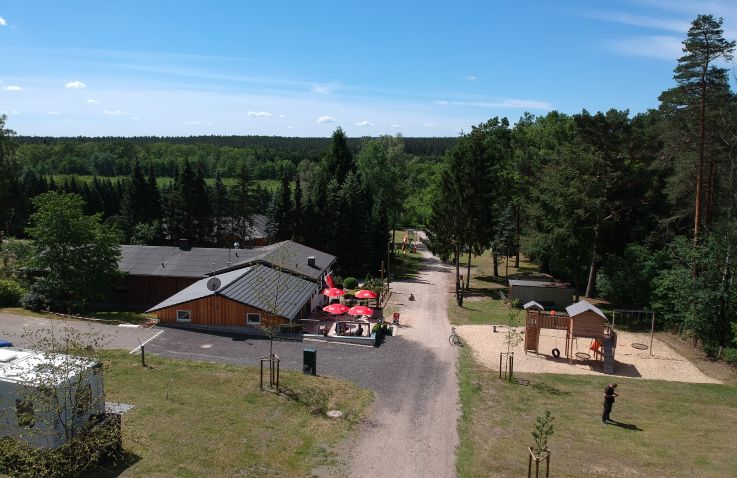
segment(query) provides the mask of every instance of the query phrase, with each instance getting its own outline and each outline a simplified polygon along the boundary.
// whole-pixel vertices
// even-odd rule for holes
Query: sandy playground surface
[[[639,350],[632,347],[631,343],[643,343],[649,346],[650,340],[649,334],[635,334],[624,332],[618,332],[618,342],[615,351],[615,362],[614,375],[659,380],[699,383],[721,383],[704,374],[695,366],[661,341],[654,339],[652,350]],[[565,356],[565,331],[549,329],[542,329],[540,335],[539,356],[532,353],[525,354],[523,341],[514,350],[514,372],[537,373],[581,374],[603,375],[601,361],[576,359],[575,352],[594,353],[589,350],[591,339],[579,338],[573,346],[574,359],[571,366]],[[497,332],[493,333],[493,327],[489,325],[464,325],[456,328],[464,343],[472,348],[475,358],[483,365],[494,370],[499,370],[499,354],[506,351],[505,335],[507,329],[503,326],[496,326]],[[561,358],[554,358],[551,352],[553,348],[558,348],[561,352]],[[516,329],[524,334],[524,326]]]

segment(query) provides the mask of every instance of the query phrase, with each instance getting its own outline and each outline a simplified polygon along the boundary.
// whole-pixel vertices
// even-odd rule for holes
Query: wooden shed
[[[570,285],[566,283],[551,281],[517,280],[509,280],[509,299],[517,301],[520,305],[533,301],[546,308],[565,308],[573,302],[574,292]]]

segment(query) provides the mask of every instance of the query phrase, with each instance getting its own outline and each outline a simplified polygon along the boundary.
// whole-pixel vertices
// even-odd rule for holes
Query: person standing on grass
[[[608,384],[605,389],[604,404],[604,408],[602,418],[602,423],[607,424],[608,421],[613,421],[610,419],[610,415],[615,399],[618,395],[615,390],[618,384],[614,383],[612,384]]]

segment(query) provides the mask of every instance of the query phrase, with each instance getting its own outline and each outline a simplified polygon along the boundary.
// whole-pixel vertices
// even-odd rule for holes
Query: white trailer
[[[69,355],[53,354],[18,348],[0,348],[0,437],[13,437],[40,448],[56,448],[78,433],[90,416],[105,413],[105,406],[102,371],[98,363]]]

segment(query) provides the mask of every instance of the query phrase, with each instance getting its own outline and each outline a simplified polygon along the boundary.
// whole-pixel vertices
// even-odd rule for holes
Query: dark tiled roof
[[[195,278],[200,278],[215,270],[227,268],[229,259],[231,264],[252,260],[269,252],[272,246],[267,246],[249,249],[231,249],[229,254],[228,248],[193,248],[186,250],[171,246],[156,246],[122,245],[119,266],[120,270],[132,275],[180,277]]]
[[[195,283],[150,309],[149,312],[188,302],[212,295],[220,295],[227,298],[288,319],[294,319],[300,310],[319,290],[319,286],[313,282],[304,279],[263,265],[256,265],[216,275],[222,282],[217,292],[207,289],[207,283],[210,278],[203,279]]]
[[[559,282],[545,281],[523,280],[509,280],[510,286],[530,287],[545,288],[571,288],[570,284]]]
[[[321,276],[335,261],[337,257],[292,241],[285,241],[272,245],[263,255],[246,259],[229,267],[224,268],[217,271],[218,273],[223,272],[259,262],[267,264],[313,280],[318,280]],[[308,257],[315,257],[315,267],[308,265]]]
[[[249,231],[249,237],[252,239],[266,239],[268,236],[268,217],[264,215],[256,214],[251,216],[252,222],[251,227]]]

